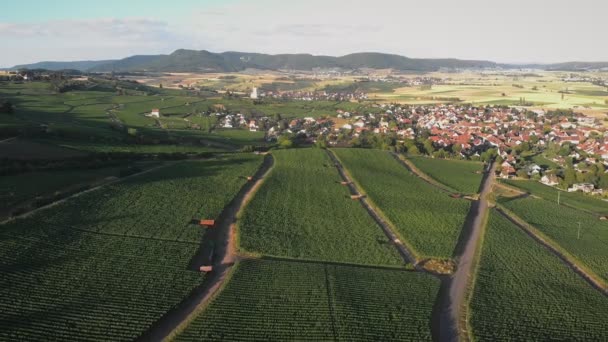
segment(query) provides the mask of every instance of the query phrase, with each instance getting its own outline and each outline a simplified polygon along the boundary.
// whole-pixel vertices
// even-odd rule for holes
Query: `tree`
[[[527,172],[523,169],[519,169],[516,173],[517,177],[525,179],[528,179],[529,177]]]
[[[0,113],[12,114],[14,112],[14,108],[11,102],[7,101],[4,101],[0,103]]]
[[[604,173],[604,174],[600,176],[598,184],[599,188],[606,190],[608,190],[608,173]]]
[[[433,144],[431,140],[425,140],[423,144],[424,149],[426,154],[430,155],[434,152],[434,148]]]
[[[573,168],[569,167],[564,171],[564,182],[568,187],[575,183],[576,181],[576,172]]]
[[[293,146],[293,142],[290,136],[286,135],[280,135],[278,139],[278,143],[281,148],[290,148]]]
[[[459,155],[461,153],[462,149],[462,145],[460,144],[454,144],[452,147],[452,151],[457,155]]]

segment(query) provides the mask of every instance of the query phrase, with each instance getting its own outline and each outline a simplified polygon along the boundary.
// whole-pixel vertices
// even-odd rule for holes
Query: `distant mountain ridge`
[[[289,70],[310,71],[314,69],[325,69],[336,68],[350,70],[367,68],[372,69],[392,69],[400,71],[423,72],[436,71],[443,68],[453,69],[474,68],[492,68],[501,67],[507,69],[533,67],[551,70],[573,71],[578,70],[608,68],[608,62],[573,62],[543,65],[539,64],[531,65],[499,64],[491,61],[475,60],[410,58],[398,55],[372,52],[355,53],[339,57],[304,54],[279,54],[275,55],[256,53],[230,52],[215,53],[204,50],[199,51],[180,49],[168,55],[138,55],[116,60],[60,62],[42,62],[31,64],[19,65],[9,69],[39,69],[58,70],[71,69],[89,72],[139,72],[143,71],[154,72],[235,72],[250,68],[266,70]]]

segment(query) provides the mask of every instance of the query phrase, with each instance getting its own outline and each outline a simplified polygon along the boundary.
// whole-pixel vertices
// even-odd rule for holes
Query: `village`
[[[579,191],[596,195],[608,196],[608,172],[608,132],[598,119],[567,110],[550,111],[523,107],[452,105],[438,105],[416,106],[393,104],[372,104],[367,113],[353,113],[338,109],[334,117],[329,116],[296,118],[288,120],[280,117],[249,117],[240,113],[233,114],[217,113],[213,114],[221,117],[219,127],[226,129],[239,128],[254,131],[264,131],[266,141],[293,144],[314,144],[318,146],[371,147],[396,150],[414,155],[423,154],[438,158],[454,158],[486,161],[490,156],[496,156],[500,165],[498,171],[501,178],[531,179],[570,191]],[[284,117],[290,117],[287,112]]]

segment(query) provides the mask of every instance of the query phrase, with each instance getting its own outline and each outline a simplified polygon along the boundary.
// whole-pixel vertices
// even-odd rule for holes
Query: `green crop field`
[[[558,192],[560,192],[559,199],[561,204],[585,211],[588,211],[600,214],[608,215],[608,202],[602,200],[579,192],[570,192],[562,191],[535,181],[525,180],[501,180],[502,182],[524,190],[536,196],[541,197],[549,201],[557,203],[558,197]]]
[[[525,198],[516,200],[505,200],[503,204],[527,222],[538,229],[602,277],[608,281],[608,221],[600,221],[597,216],[567,207],[557,205],[557,203],[541,199]],[[581,229],[579,237],[579,221]]]
[[[405,271],[331,265],[293,261],[243,260],[237,266],[234,275],[219,296],[177,337],[177,341],[223,340],[228,341],[262,340],[269,341],[309,340],[314,341],[336,340],[341,341],[431,341],[430,321],[432,310],[439,287],[439,281],[429,275]]]
[[[337,171],[324,151],[317,149],[296,149],[272,152],[275,159],[274,169],[254,198],[246,208],[239,226],[240,246],[244,251],[286,257],[368,264],[387,264],[398,265],[402,263],[393,245],[388,243],[385,235],[359,203],[350,199],[348,189],[339,184],[340,179]]]
[[[234,155],[206,161],[188,161],[158,169],[74,198],[21,219],[0,226],[0,271],[3,288],[11,291],[0,291],[0,340],[134,340],[169,310],[180,302],[196,287],[200,285],[203,277],[199,272],[188,270],[189,263],[198,250],[204,235],[201,227],[190,223],[192,218],[208,217],[215,218],[226,204],[233,198],[246,181],[240,176],[253,174],[261,162],[261,157],[251,155]]]
[[[482,163],[467,161],[438,159],[423,157],[410,157],[410,159],[420,170],[439,182],[459,192],[467,194],[473,194],[478,193],[481,184],[483,167]]]
[[[464,200],[451,198],[443,192],[428,184],[410,172],[396,160],[387,151],[355,149],[334,149],[336,154],[344,165],[371,200],[396,228],[404,240],[408,242],[421,257],[428,257],[451,258],[471,203]]]
[[[190,220],[194,218],[203,218],[216,219],[224,208],[247,181],[246,177],[254,174],[262,161],[261,157],[250,154],[236,154],[205,161],[186,161],[105,187],[97,191],[81,195],[78,201],[68,201],[62,205],[62,210],[56,210],[45,215],[44,221],[56,226],[68,225],[76,229],[102,233],[195,242],[200,241],[200,232],[196,225],[191,225]],[[168,195],[179,191],[178,201],[168,201]]]
[[[40,171],[0,177],[0,200],[1,204],[0,209],[4,209],[12,207],[19,204],[24,201],[33,199],[38,196],[52,195],[55,191],[61,191],[67,188],[80,184],[84,184],[103,179],[107,177],[115,177],[119,176],[120,170],[126,166],[121,166],[102,168],[99,169],[77,170]]]
[[[84,144],[93,145],[116,145],[103,151],[154,151],[160,143],[164,145],[181,145],[187,152],[196,152],[198,148],[219,148],[223,150],[231,150],[247,145],[265,145],[264,132],[252,132],[236,129],[226,130],[218,129],[218,117],[209,113],[239,113],[256,117],[281,115],[285,119],[310,116],[335,116],[337,110],[355,111],[364,109],[367,105],[349,102],[321,101],[266,100],[255,102],[248,98],[195,96],[186,92],[132,85],[142,89],[127,95],[117,95],[114,87],[99,79],[94,79],[97,85],[89,90],[77,90],[61,93],[52,92],[50,82],[0,83],[0,99],[11,101],[15,108],[14,114],[0,116],[0,138],[17,136],[26,131],[40,139],[64,141],[73,141],[72,145]],[[160,109],[162,116],[158,119],[145,116],[154,108]],[[132,143],[136,140],[147,145],[141,147]]]
[[[537,243],[509,221],[496,212],[492,212],[485,237],[480,264],[471,304],[471,317],[470,321],[475,339],[482,341],[546,341],[550,340],[573,341],[604,341],[608,339],[608,326],[605,319],[608,314],[608,299],[566,266],[555,256]]]

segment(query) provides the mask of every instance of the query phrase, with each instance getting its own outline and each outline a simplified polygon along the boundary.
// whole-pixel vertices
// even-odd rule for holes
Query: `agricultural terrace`
[[[598,341],[608,339],[608,326],[605,318],[608,313],[608,298],[587,284],[582,278],[561,262],[558,258],[497,212],[492,210],[486,233],[472,298],[470,323],[476,340],[500,341],[513,340],[565,340],[569,341],[580,340]]]
[[[526,180],[500,180],[507,184],[523,190],[535,196],[540,197],[548,201],[557,203],[558,197],[558,192],[560,193],[559,198],[560,204],[584,211],[587,211],[599,214],[608,215],[608,202],[577,192],[566,192],[543,184],[536,181]]]
[[[291,261],[244,260],[237,264],[234,275],[216,299],[177,337],[177,341],[223,340],[229,341],[262,340],[286,341],[290,340],[339,341],[389,341],[394,340],[431,341],[430,323],[432,310],[439,287],[439,281],[431,276],[414,272]]]
[[[474,194],[479,192],[482,179],[483,164],[478,162],[455,160],[430,158],[424,157],[410,157],[409,159],[415,164],[417,168],[439,182],[459,192],[467,194]]]
[[[608,225],[608,221],[599,220],[597,216],[575,209],[558,205],[554,202],[530,197],[516,200],[506,200],[502,203],[517,215],[554,241],[605,280],[608,281]],[[580,236],[579,233],[579,222],[580,224]]]
[[[428,184],[410,172],[396,160],[387,151],[356,149],[335,149],[334,151],[345,167],[373,203],[393,226],[419,257],[451,258],[470,207],[470,202],[465,200],[452,198],[440,190]]]
[[[275,164],[271,173],[245,210],[239,225],[240,248],[246,252],[293,258],[308,259],[366,264],[383,264],[398,265],[402,263],[396,250],[358,201],[350,199],[348,187],[340,185],[339,174],[324,150],[316,149],[293,149],[274,151]]]
[[[236,194],[246,181],[240,176],[252,174],[261,162],[261,158],[253,155],[235,155],[216,160],[185,162],[152,171],[74,198],[26,217],[0,226],[0,270],[3,287],[11,290],[0,292],[0,340],[132,340],[138,337],[169,310],[179,303],[195,288],[201,284],[203,277],[199,272],[188,270],[189,263],[200,247],[204,233],[199,226],[190,224],[191,218],[216,217],[222,209]]]

